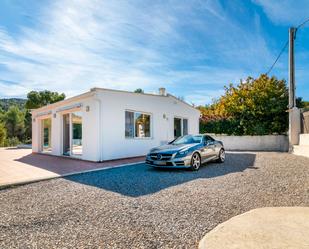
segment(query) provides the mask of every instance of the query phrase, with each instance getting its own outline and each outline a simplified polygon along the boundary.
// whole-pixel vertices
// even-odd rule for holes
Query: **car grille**
[[[178,166],[184,166],[184,161],[179,161],[174,163],[177,165]]]
[[[150,153],[150,158],[153,160],[159,160],[166,161],[171,159],[173,155],[174,154],[170,154],[156,153],[152,153],[151,155]]]

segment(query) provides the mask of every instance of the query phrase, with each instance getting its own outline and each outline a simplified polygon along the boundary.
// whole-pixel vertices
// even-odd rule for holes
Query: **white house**
[[[199,120],[200,112],[190,105],[165,92],[165,88],[160,88],[159,94],[146,94],[98,88],[93,88],[89,92],[52,104],[33,110],[32,111],[32,148],[34,153],[47,153],[60,156],[68,156],[93,161],[100,161],[145,155],[151,148],[165,143],[174,139],[174,137],[190,133],[199,133]]]

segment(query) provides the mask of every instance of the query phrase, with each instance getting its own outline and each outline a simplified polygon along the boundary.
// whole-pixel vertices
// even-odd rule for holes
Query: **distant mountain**
[[[25,104],[27,100],[26,99],[18,98],[9,98],[5,99],[0,99],[0,110],[6,111],[8,110],[10,106],[15,105],[19,107],[19,109],[23,109]]]

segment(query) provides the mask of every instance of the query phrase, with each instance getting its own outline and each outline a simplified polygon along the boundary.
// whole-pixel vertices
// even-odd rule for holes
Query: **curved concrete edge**
[[[227,221],[220,224],[204,236],[199,245],[199,249],[216,249],[220,248],[227,249],[258,249],[262,248],[277,249],[282,248],[309,249],[309,207],[267,207],[252,210],[232,218]]]

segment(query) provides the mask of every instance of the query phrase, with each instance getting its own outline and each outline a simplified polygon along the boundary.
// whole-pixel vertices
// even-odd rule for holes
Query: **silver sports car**
[[[225,152],[224,147],[222,142],[214,139],[208,135],[186,135],[176,139],[168,144],[154,148],[150,150],[146,157],[146,163],[153,167],[176,168],[190,168],[193,170],[198,170],[202,164],[211,161],[215,160],[221,163],[223,163],[225,159]]]

